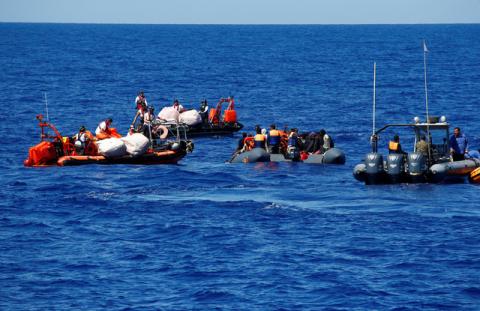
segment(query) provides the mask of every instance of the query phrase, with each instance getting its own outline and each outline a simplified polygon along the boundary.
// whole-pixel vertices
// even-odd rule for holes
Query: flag
[[[423,47],[424,53],[428,53],[429,51],[426,45],[425,40],[423,42]]]

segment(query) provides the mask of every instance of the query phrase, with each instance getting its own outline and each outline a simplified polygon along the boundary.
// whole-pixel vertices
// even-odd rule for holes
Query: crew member
[[[450,141],[450,151],[454,162],[455,161],[460,161],[465,159],[465,154],[468,153],[468,141],[466,137],[461,131],[459,127],[455,127],[454,130],[454,134],[451,136]]]
[[[405,154],[401,147],[399,135],[394,135],[393,140],[389,142],[388,148],[390,154]]]
[[[141,109],[142,113],[146,111],[146,109],[148,106],[148,104],[144,94],[144,93],[143,89],[142,91],[139,91],[138,95],[135,100],[135,103],[137,111]]]
[[[269,148],[273,154],[277,154],[279,153],[280,139],[280,133],[276,128],[275,124],[273,124],[270,126],[270,130],[268,136],[268,144]]]
[[[176,109],[179,113],[183,113],[181,112],[185,111],[184,107],[181,105],[177,99],[175,99],[173,104],[173,108]]]
[[[256,131],[256,135],[254,136],[255,148],[262,148],[266,149],[266,138],[264,134],[262,134],[260,127],[257,126]]]
[[[416,144],[415,146],[416,152],[420,153],[426,156],[428,155],[428,150],[429,146],[427,142],[426,141],[426,137],[425,135],[421,135],[420,139]]]
[[[199,112],[199,113],[202,119],[202,123],[204,123],[204,124],[208,122],[208,109],[209,109],[207,100],[205,99],[203,100],[202,101],[200,105]]]
[[[96,129],[95,133],[98,140],[114,137],[118,138],[122,136],[117,132],[115,128],[110,128],[110,127],[112,123],[113,122],[111,118],[108,118],[100,123]]]
[[[73,136],[74,145],[76,150],[76,153],[81,155],[85,154],[85,150],[87,149],[88,145],[92,143],[93,139],[93,136],[90,131],[86,130],[85,126],[82,125],[79,129],[78,133]]]

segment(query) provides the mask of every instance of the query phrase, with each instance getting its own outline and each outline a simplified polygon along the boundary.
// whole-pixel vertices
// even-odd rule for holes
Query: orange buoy
[[[469,179],[471,183],[480,183],[480,167],[472,171],[469,176]]]

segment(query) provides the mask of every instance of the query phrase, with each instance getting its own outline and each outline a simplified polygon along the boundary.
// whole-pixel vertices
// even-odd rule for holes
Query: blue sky
[[[480,23],[480,0],[128,0],[0,0],[0,22],[60,22],[83,23],[110,23],[211,24],[366,24],[387,23],[391,24],[402,23]]]

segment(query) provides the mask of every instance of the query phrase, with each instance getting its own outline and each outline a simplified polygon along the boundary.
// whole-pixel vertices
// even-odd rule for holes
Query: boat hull
[[[169,164],[175,164],[186,155],[187,152],[167,150],[166,151],[162,151],[145,154],[137,157],[126,156],[115,158],[108,158],[102,155],[94,156],[64,156],[58,159],[57,165],[62,166],[75,166],[91,164],[103,164],[107,165],[114,164],[129,164],[146,165]]]
[[[229,162],[236,163],[243,163],[266,162],[293,162],[293,160],[287,158],[282,154],[272,154],[268,153],[265,149],[261,148],[255,148],[250,151],[245,152],[235,155],[234,158]],[[336,148],[332,148],[323,154],[314,154],[310,155],[306,160],[300,160],[294,162],[302,162],[308,164],[337,164],[341,165],[345,163],[345,154],[340,149]]]

